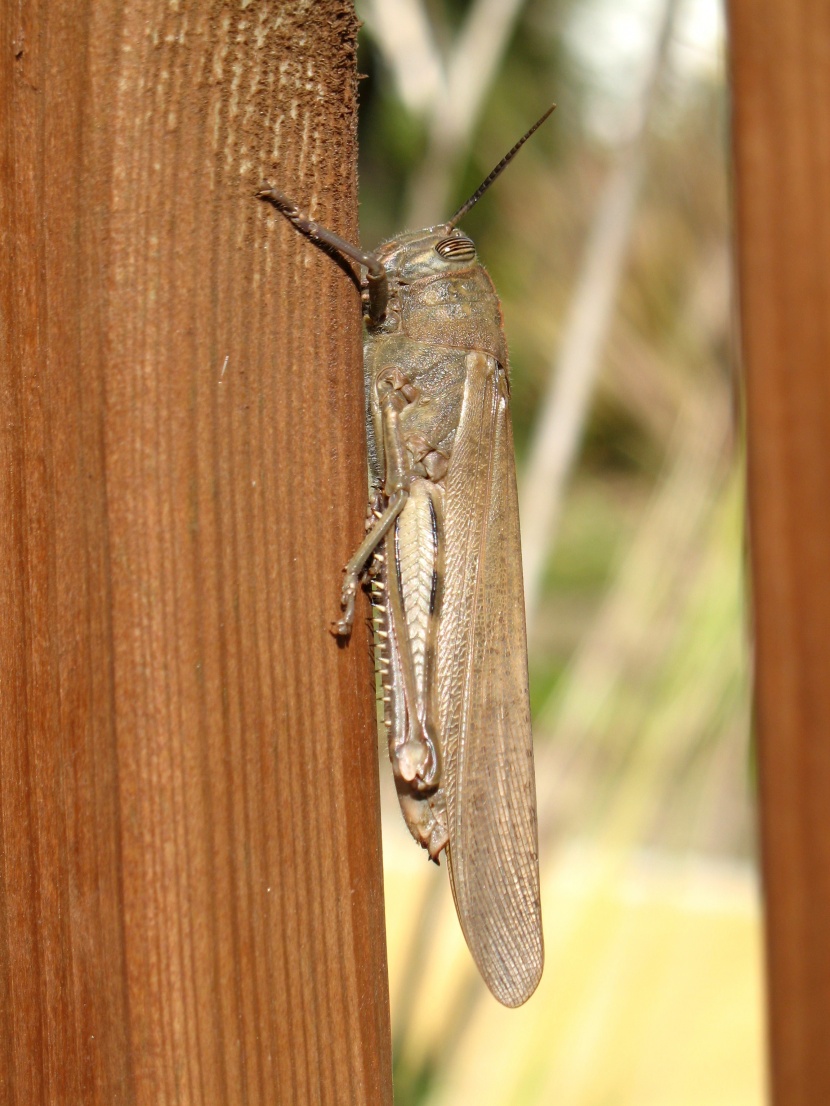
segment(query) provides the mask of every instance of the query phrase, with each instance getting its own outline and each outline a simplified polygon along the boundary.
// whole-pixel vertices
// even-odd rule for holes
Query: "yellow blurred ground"
[[[400,1047],[409,1069],[425,1063],[435,1073],[432,1083],[418,1100],[432,1104],[596,1106],[761,1106],[765,1099],[760,910],[755,875],[749,867],[711,863],[701,859],[603,853],[591,848],[571,848],[542,876],[547,968],[537,994],[519,1011],[503,1010],[473,979],[471,963],[457,926],[445,874],[424,863],[417,847],[400,832],[385,833],[387,918],[393,1027],[406,1018],[406,1039]],[[427,949],[418,953],[417,984],[404,984],[417,927],[429,926]],[[431,923],[418,909],[429,891],[434,904]]]

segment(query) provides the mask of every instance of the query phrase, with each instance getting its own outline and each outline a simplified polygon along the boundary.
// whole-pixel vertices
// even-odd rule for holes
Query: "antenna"
[[[458,210],[446,224],[448,229],[454,228],[458,222],[473,206],[512,160],[524,144],[550,115],[554,110],[557,104],[553,104],[533,125],[501,160],[473,194]]]

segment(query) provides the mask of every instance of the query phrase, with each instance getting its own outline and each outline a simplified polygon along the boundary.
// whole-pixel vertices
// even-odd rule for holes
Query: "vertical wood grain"
[[[830,554],[830,142],[830,7],[821,0],[730,0],[739,275],[747,397],[751,547],[756,638],[756,715],[759,752],[770,1024],[772,1094],[775,1106],[824,1106],[830,1099],[830,1051],[827,1047],[830,1000]]]
[[[359,298],[346,274],[253,195],[267,176],[345,237],[356,237],[356,21],[350,0],[178,4],[169,0],[23,0],[2,6],[0,86],[0,328],[0,1104],[148,1104],[391,1103],[391,1080],[372,672],[365,624],[359,618],[351,644],[340,649],[327,629],[337,612],[342,566],[362,536],[366,494]]]

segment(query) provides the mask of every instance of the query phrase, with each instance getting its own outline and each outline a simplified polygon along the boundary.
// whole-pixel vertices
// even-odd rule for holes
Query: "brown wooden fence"
[[[830,111],[830,7],[819,0],[730,0],[738,267],[746,386],[751,540],[756,648],[756,705],[767,938],[772,1087],[774,1106],[820,1106],[830,1101],[830,1050],[826,1045],[830,1018],[830,426]]]
[[[391,1087],[372,673],[365,625],[340,649],[326,628],[337,611],[340,570],[362,533],[366,497],[358,293],[346,275],[253,196],[262,175],[277,177],[333,228],[356,235],[356,18],[348,0],[230,5],[70,0],[62,4],[1,5],[0,186],[2,372],[0,388],[0,1102],[17,1106],[203,1103],[390,1103]]]

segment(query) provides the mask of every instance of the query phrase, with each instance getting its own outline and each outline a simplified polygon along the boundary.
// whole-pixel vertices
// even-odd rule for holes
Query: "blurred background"
[[[502,297],[513,376],[512,401],[521,502],[538,793],[546,970],[537,994],[519,1011],[502,1010],[480,982],[458,928],[445,870],[431,866],[405,830],[382,749],[387,927],[397,1106],[458,1103],[575,1106],[760,1106],[765,1096],[761,927],[754,841],[754,780],[750,740],[748,613],[745,596],[743,467],[733,310],[723,10],[718,0],[361,0],[361,238],[365,245],[448,217],[553,100],[558,109],[464,222]]]

